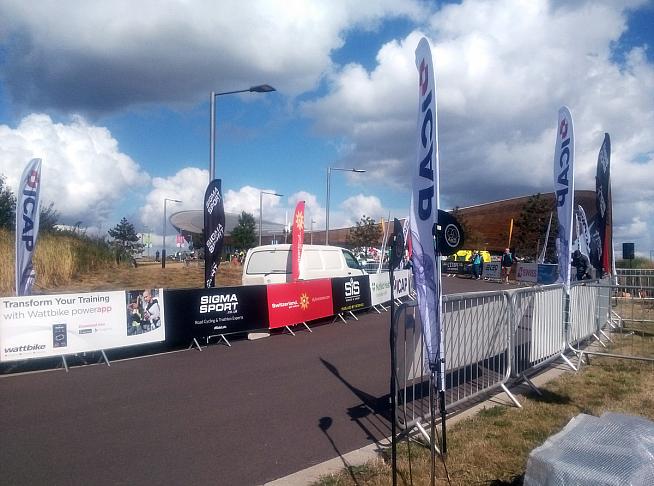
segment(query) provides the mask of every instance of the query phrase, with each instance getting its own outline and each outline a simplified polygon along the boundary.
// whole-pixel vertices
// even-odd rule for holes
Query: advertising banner
[[[124,292],[124,291],[0,298],[0,361],[9,361],[56,356],[164,341],[165,337],[164,312],[159,303],[160,289]]]
[[[567,107],[563,106],[559,109],[554,161],[554,187],[559,225],[558,230],[557,248],[559,257],[559,279],[563,284],[568,295],[570,286],[571,248],[573,224],[574,198],[574,167],[575,145],[572,115]]]
[[[520,262],[517,264],[516,275],[516,281],[526,282],[537,283],[538,279],[538,263],[524,263]]]
[[[296,282],[267,285],[267,295],[269,319],[269,328],[272,329],[304,322],[333,315],[332,288],[330,279],[319,279],[315,280],[301,280]]]
[[[204,205],[205,269],[205,288],[210,288],[215,287],[215,279],[220,261],[224,239],[225,218],[224,207],[221,189],[221,179],[215,179],[209,183],[205,192]]]
[[[537,283],[544,285],[552,284],[557,281],[558,275],[558,266],[554,264],[538,264],[537,275]]]
[[[371,306],[371,299],[369,278],[368,274],[359,276],[331,278],[332,290],[333,314],[337,314],[364,309]]]
[[[292,281],[297,281],[300,273],[300,263],[304,239],[304,217],[305,201],[298,201],[294,214],[292,232],[292,243],[291,247],[292,263],[291,267]]]
[[[32,259],[38,234],[40,213],[39,206],[39,199],[41,183],[41,159],[36,158],[31,160],[24,170],[19,185],[16,201],[16,215],[15,252],[16,258],[15,273],[16,296],[31,295],[31,290],[36,277],[32,263]]]
[[[595,225],[596,229],[599,233],[599,241],[597,255],[591,263],[598,269],[600,275],[611,273],[612,269],[612,208],[610,180],[610,163],[611,147],[609,134],[605,132],[605,137],[598,156],[596,179],[596,202],[597,212]]]
[[[448,260],[446,261],[442,261],[441,264],[442,269],[442,273],[449,274],[465,274],[466,262],[458,261],[452,261]]]
[[[194,338],[204,338],[211,336],[244,332],[268,328],[268,319],[267,294],[265,285],[253,285],[251,286],[219,287],[208,289],[188,289],[166,290],[164,294],[164,302],[171,340],[178,342],[185,340],[189,341]]]
[[[436,98],[437,94],[430,46],[428,40],[423,37],[419,42],[415,52],[415,61],[419,78],[418,92],[419,96],[416,139],[417,143],[417,157],[413,171],[410,217],[412,254],[411,259],[418,304],[422,321],[428,360],[431,369],[435,370],[442,357],[441,302],[441,269],[437,263],[434,245],[433,231],[439,208],[439,157]]]
[[[484,262],[482,266],[482,277],[492,279],[501,279],[501,261]]]
[[[409,270],[402,270],[394,272],[394,297],[398,299],[409,296],[410,288],[410,284],[411,274]]]
[[[371,305],[378,305],[389,301],[391,296],[391,291],[390,276],[388,272],[381,273],[369,274],[369,280],[371,300]]]

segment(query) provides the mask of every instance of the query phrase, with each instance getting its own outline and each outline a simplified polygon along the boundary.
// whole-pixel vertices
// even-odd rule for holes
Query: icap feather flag
[[[412,260],[412,266],[430,369],[435,372],[439,364],[444,367],[441,357],[443,357],[442,336],[440,321],[441,298],[440,275],[440,265],[436,265],[436,256],[434,246],[433,229],[437,219],[439,200],[439,165],[437,131],[436,88],[430,48],[427,38],[421,38],[416,50],[416,65],[419,75],[419,99],[417,129],[417,160],[413,170],[412,193],[410,213]]]
[[[559,281],[563,283],[567,294],[569,294],[570,288],[571,246],[573,225],[574,195],[574,156],[575,148],[572,116],[567,106],[559,108],[554,163],[554,190],[556,199],[557,213],[559,223],[558,230],[557,248],[559,252]]]
[[[17,296],[30,295],[36,276],[32,263],[33,254],[35,249],[38,234],[40,213],[39,208],[40,203],[41,159],[36,158],[31,160],[25,169],[19,182],[19,188],[17,193],[16,220],[16,255],[15,278]]]
[[[292,281],[296,281],[299,279],[300,269],[300,263],[304,239],[304,217],[305,201],[298,201],[296,206],[292,224],[292,245],[291,249],[292,263]]]

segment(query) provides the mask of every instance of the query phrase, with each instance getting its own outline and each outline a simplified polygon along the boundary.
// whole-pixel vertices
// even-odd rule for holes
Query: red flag
[[[304,238],[304,211],[305,201],[298,201],[295,211],[292,224],[293,224],[292,235],[292,246],[291,250],[292,256],[292,281],[297,281],[300,273],[300,262]]]

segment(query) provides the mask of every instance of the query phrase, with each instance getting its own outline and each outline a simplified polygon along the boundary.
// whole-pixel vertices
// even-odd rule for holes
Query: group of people
[[[509,248],[506,248],[501,258],[502,279],[505,283],[509,283],[509,276],[513,262],[513,257]],[[484,264],[483,256],[480,251],[474,250],[471,257],[472,271],[473,279],[481,279],[483,268],[483,262]]]

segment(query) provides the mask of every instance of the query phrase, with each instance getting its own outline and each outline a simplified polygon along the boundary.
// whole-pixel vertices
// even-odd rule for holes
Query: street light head
[[[359,173],[364,173],[367,171],[363,169],[353,169],[355,168],[351,169],[352,172]]]
[[[264,85],[259,85],[248,88],[250,92],[257,92],[262,93],[275,91],[277,90],[273,87],[267,84],[262,84]]]

